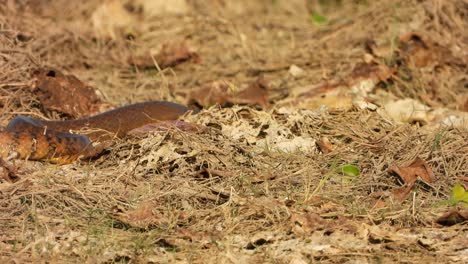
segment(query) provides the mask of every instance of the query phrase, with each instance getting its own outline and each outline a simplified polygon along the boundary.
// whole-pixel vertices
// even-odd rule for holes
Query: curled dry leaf
[[[292,231],[297,235],[305,235],[315,231],[324,229],[328,226],[327,221],[318,214],[314,213],[292,213],[290,219],[290,223],[292,227]]]
[[[424,182],[428,184],[432,183],[436,181],[436,179],[433,174],[432,169],[427,165],[425,161],[417,157],[409,166],[403,167],[394,166],[390,169],[398,174],[406,184],[410,184],[414,182],[419,178]]]
[[[423,34],[415,32],[411,32],[406,34],[405,34],[400,37],[400,48],[399,55],[404,61],[405,59],[407,65],[412,66],[419,68],[430,66],[440,65],[445,64],[462,64],[462,62],[454,56],[449,49],[445,47],[440,45]]]
[[[217,176],[223,178],[231,178],[236,176],[237,174],[234,172],[233,171],[221,170],[206,168],[207,169],[203,169],[197,174],[200,176],[204,178],[207,178],[211,176]]]
[[[307,86],[294,88],[292,92],[294,99],[285,103],[292,106],[310,109],[316,109],[322,106],[325,106],[333,110],[348,110],[352,108],[352,96],[349,92],[348,88],[340,82],[336,81],[327,81],[314,85],[309,85]]]
[[[323,152],[321,153],[327,154],[333,151],[334,147],[333,146],[327,137],[321,137],[319,141],[317,141],[317,144],[320,149]]]
[[[421,68],[431,66],[446,64],[462,64],[461,60],[456,58],[449,49],[439,44],[424,34],[417,32],[411,32],[400,35],[398,46],[394,48],[394,43],[388,43],[379,45],[373,40],[368,40],[365,45],[365,48],[369,55],[376,58],[385,59],[392,59],[396,56],[405,62],[405,64],[411,67]]]
[[[66,115],[72,118],[79,118],[98,113],[103,104],[95,89],[85,84],[73,75],[66,75],[57,70],[42,68],[34,71],[32,75],[33,81],[33,90],[45,110],[52,111],[57,111]]]
[[[14,165],[10,164],[2,158],[0,158],[0,179],[2,179],[2,178],[9,182],[15,182],[19,180],[21,178],[18,176],[18,172],[17,169]]]
[[[263,108],[267,108],[269,104],[268,99],[268,91],[269,87],[267,83],[264,79],[260,77],[253,82],[249,84],[247,88],[242,90],[236,95],[236,99],[234,100],[236,104],[257,105]]]
[[[369,63],[362,62],[355,65],[352,72],[346,79],[346,81],[351,88],[361,86],[360,83],[367,81],[371,81],[375,85],[380,82],[389,80],[393,76],[395,69],[389,67],[383,64],[379,64],[371,62]],[[367,93],[372,91],[369,89],[363,92]]]
[[[167,43],[163,44],[159,52],[155,55],[150,52],[141,55],[131,56],[129,57],[128,62],[133,65],[139,68],[156,68],[156,63],[162,69],[175,66],[187,61],[191,60],[198,63],[200,59],[199,55],[195,52],[191,51],[186,42],[181,42],[177,43]]]
[[[431,168],[426,164],[426,162],[419,158],[416,158],[410,165],[403,167],[393,166],[389,169],[398,175],[399,175],[403,182],[404,182],[404,186],[401,187],[394,190],[394,195],[401,201],[405,200],[407,196],[414,186],[416,181],[419,179],[428,184],[435,182],[436,178],[435,178]]]
[[[117,206],[112,209],[111,215],[118,220],[133,227],[142,228],[147,228],[158,225],[164,224],[165,221],[163,216],[159,215],[152,210],[155,206],[154,202],[150,201],[144,201],[138,205],[135,209],[125,210]]]
[[[199,242],[203,244],[204,248],[209,248],[212,243],[217,240],[217,234],[213,232],[200,232],[191,230],[187,228],[181,228],[176,231],[183,239],[190,241],[195,241]]]
[[[373,209],[382,209],[387,207],[387,205],[385,201],[378,199],[380,200],[376,200],[372,208]]]
[[[467,221],[468,221],[468,210],[460,210],[455,208],[436,219],[436,223],[446,226],[450,226]]]
[[[269,104],[268,99],[268,83],[262,78],[258,78],[244,89],[233,91],[232,87],[227,82],[217,81],[193,91],[189,96],[189,100],[198,104],[204,107],[208,107],[217,104],[224,106],[235,104],[256,106],[260,106],[262,108],[267,108]]]
[[[315,85],[295,88],[292,92],[294,98],[290,103],[295,106],[304,107],[310,109],[315,109],[321,106],[326,106],[331,109],[336,110],[348,110],[352,108],[354,104],[363,105],[364,99],[374,88],[380,82],[388,80],[393,76],[395,69],[389,67],[383,64],[378,64],[372,61],[367,62],[357,63],[352,72],[341,80],[330,80]],[[367,102],[365,108],[375,108],[376,106]]]
[[[395,51],[390,42],[388,45],[378,45],[375,40],[371,39],[367,39],[365,43],[366,57],[366,61],[370,62],[376,58],[385,59],[391,58],[394,54]]]
[[[412,184],[403,186],[392,190],[393,196],[398,200],[402,202],[407,198],[410,192],[413,188],[414,187],[414,183]]]

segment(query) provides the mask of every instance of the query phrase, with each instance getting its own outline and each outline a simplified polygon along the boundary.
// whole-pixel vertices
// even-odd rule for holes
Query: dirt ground
[[[468,2],[464,0],[443,1],[439,0],[407,1],[401,0],[357,1],[281,0],[129,1],[1,0],[0,5],[0,128],[18,115],[55,119],[77,118],[127,104],[152,100],[167,100],[200,109],[198,114],[183,116],[183,121],[201,128],[195,131],[173,128],[113,140],[105,152],[95,158],[62,165],[26,160],[3,160],[0,178],[0,260],[5,263],[336,263],[468,263],[468,73]],[[47,82],[50,78],[59,80],[54,85]],[[55,92],[43,87],[60,87]]]

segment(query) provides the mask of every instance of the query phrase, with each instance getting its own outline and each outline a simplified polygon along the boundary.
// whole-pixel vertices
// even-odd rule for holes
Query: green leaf
[[[323,24],[327,22],[327,18],[324,16],[323,16],[316,12],[312,12],[311,16],[312,20],[314,23],[319,25]]]
[[[465,189],[464,186],[458,183],[453,187],[452,191],[451,200],[456,203],[461,202],[463,202],[468,203],[468,193]]]
[[[347,176],[356,177],[360,175],[360,171],[358,167],[353,165],[347,164],[348,165],[344,165],[340,168],[342,173]]]

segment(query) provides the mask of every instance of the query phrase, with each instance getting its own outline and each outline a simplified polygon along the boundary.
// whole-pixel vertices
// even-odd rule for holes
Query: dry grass
[[[188,91],[211,81],[223,79],[238,84],[255,79],[261,74],[270,81],[272,109],[261,111],[249,107],[209,108],[186,120],[208,127],[204,132],[191,133],[174,130],[139,138],[129,138],[115,142],[108,152],[95,160],[63,166],[27,161],[17,161],[19,180],[15,183],[0,180],[0,258],[12,262],[112,262],[277,263],[287,263],[398,262],[420,263],[461,261],[466,253],[466,224],[443,228],[433,221],[449,208],[445,203],[459,178],[468,174],[468,133],[462,129],[414,124],[399,124],[369,110],[338,112],[316,109],[304,110],[274,106],[276,102],[288,97],[293,88],[317,83],[325,79],[346,77],[361,59],[365,40],[372,39],[382,43],[392,42],[402,32],[414,31],[423,32],[460,56],[460,65],[452,65],[433,72],[417,71],[409,83],[395,83],[383,88],[399,96],[418,98],[430,84],[437,84],[433,105],[457,109],[466,94],[466,34],[462,34],[467,26],[466,1],[423,1],[419,3],[382,0],[371,4],[342,4],[327,11],[327,6],[321,6],[332,23],[328,26],[312,26],[307,10],[280,1],[263,1],[237,6],[223,6],[220,1],[192,2],[192,12],[184,16],[166,16],[147,18],[130,30],[137,37],[134,42],[119,38],[110,41],[97,36],[88,20],[100,2],[81,3],[32,1],[28,4],[10,3],[0,5],[0,53],[1,65],[0,82],[1,126],[18,114],[58,117],[57,113],[44,113],[29,88],[29,74],[35,67],[52,66],[73,74],[101,90],[103,98],[116,105],[153,99],[185,102]],[[203,58],[199,64],[190,63],[164,70],[137,70],[125,62],[129,55],[150,49],[173,39],[186,39]],[[390,166],[408,164],[417,157],[423,158],[432,169],[438,180],[430,185],[420,182],[404,202],[396,200],[391,192],[401,186],[400,179],[389,171]],[[347,181],[337,170],[344,164],[353,164],[361,169],[359,177]],[[326,136],[334,145],[335,151],[325,155],[315,148],[315,141]],[[292,63],[306,70],[303,78],[290,78],[287,70]],[[32,38],[23,42],[20,33]],[[32,8],[33,2],[43,8]]]

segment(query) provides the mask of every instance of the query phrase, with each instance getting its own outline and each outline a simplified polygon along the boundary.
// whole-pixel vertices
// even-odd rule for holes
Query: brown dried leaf
[[[327,81],[317,85],[301,87],[292,92],[296,94],[294,100],[290,102],[292,106],[297,107],[303,107],[309,109],[316,109],[322,106],[326,106],[334,110],[348,110],[353,107],[352,102],[352,97],[349,92],[349,88],[340,82],[336,81]]]
[[[209,177],[207,176],[218,176],[224,178],[231,178],[235,176],[236,174],[236,173],[232,171],[228,171],[212,169],[206,168],[199,172],[199,175],[204,177],[207,178]]]
[[[42,105],[45,110],[56,111],[67,115],[73,118],[79,118],[98,113],[103,104],[100,98],[98,97],[95,89],[86,85],[73,75],[66,75],[54,69],[49,69],[43,68],[35,70],[32,75],[33,79],[33,91],[37,96]]]
[[[412,32],[400,36],[400,40],[401,43],[400,48],[400,56],[406,61],[408,65],[412,66],[413,65],[418,68],[437,65],[448,64],[455,64],[459,65],[463,63],[459,59],[452,55],[451,51],[447,48],[438,44],[427,36],[420,33]]]
[[[341,88],[340,83],[337,81],[326,81],[316,85],[300,87],[295,89],[296,96],[300,99],[317,97],[321,95],[339,88]]]
[[[327,137],[321,137],[317,143],[318,146],[322,152],[322,153],[327,154],[333,151],[334,147],[333,146]]]
[[[181,228],[177,230],[177,234],[182,238],[191,242],[195,241],[199,243],[203,244],[204,248],[208,248],[213,242],[217,237],[215,233],[209,232],[199,232],[191,230],[187,228]]]
[[[216,81],[209,84],[198,89],[192,91],[189,96],[189,100],[196,103],[201,106],[208,107],[217,104],[224,106],[229,102],[229,86],[226,82],[220,81]]]
[[[415,182],[419,178],[424,182],[428,184],[432,183],[436,180],[430,167],[426,163],[425,161],[417,157],[409,166],[403,167],[394,166],[389,169],[399,175],[405,184],[411,184]]]
[[[390,79],[394,73],[394,69],[390,68],[383,64],[370,63],[366,63],[362,62],[355,65],[352,72],[346,79],[349,86],[351,87],[356,84],[366,80],[371,80],[376,84],[381,81],[385,81]]]
[[[451,226],[457,224],[462,223],[468,220],[468,210],[463,210],[455,209],[455,208],[436,219],[436,222],[441,225],[447,226]]]
[[[379,82],[388,80],[394,75],[395,69],[389,67],[384,64],[378,64],[370,60],[369,63],[358,63],[350,74],[342,79],[329,80],[315,85],[295,88],[292,92],[295,99],[289,102],[295,107],[299,106],[311,109],[315,109],[321,106],[326,106],[331,109],[336,110],[348,110],[352,108],[357,96],[366,97],[374,88]]]
[[[160,224],[162,219],[153,213],[154,203],[151,201],[145,201],[138,205],[136,209],[124,211],[122,208],[116,207],[113,209],[112,216],[124,223],[134,227],[143,228],[147,228],[151,226]]]
[[[344,208],[342,206],[331,201],[327,201],[321,204],[320,204],[319,208],[316,209],[316,212],[322,214],[334,213],[343,212],[344,210]]]
[[[401,201],[405,200],[407,196],[414,186],[417,179],[419,178],[424,182],[428,184],[435,182],[435,178],[433,174],[432,170],[426,163],[426,162],[419,158],[416,158],[409,166],[403,167],[394,166],[389,169],[400,176],[405,185],[402,187],[393,190],[394,195]]]
[[[327,223],[325,219],[324,219],[319,215],[315,213],[296,213],[292,212],[290,219],[290,223],[292,226],[292,231],[297,235],[305,235],[317,230],[321,230],[327,227]]]
[[[133,65],[140,68],[156,68],[155,61],[161,69],[172,67],[187,61],[192,60],[197,63],[200,59],[199,55],[191,50],[185,42],[181,42],[179,43],[165,43],[162,47],[158,54],[153,55],[149,52],[142,55],[132,56],[128,59],[128,62]]]
[[[413,183],[397,188],[393,189],[392,192],[396,199],[402,202],[407,198],[410,192],[413,188],[415,184]]]
[[[380,199],[378,200],[376,200],[373,207],[371,208],[376,209],[382,209],[387,207],[387,206],[386,202]]]
[[[2,158],[0,156],[0,170],[1,168],[0,175],[0,179],[2,179],[2,178],[9,182],[15,182],[22,178],[18,175],[18,171],[17,167],[12,164],[10,164]]]
[[[239,91],[232,91],[227,82],[217,81],[193,91],[189,94],[189,100],[198,104],[204,107],[208,107],[215,104],[218,104],[222,106],[228,106],[234,104],[248,105],[255,106],[259,106],[262,108],[267,108],[269,104],[268,99],[268,86],[266,82],[263,78],[259,78],[249,84],[247,88]]]
[[[233,103],[238,104],[253,105],[257,105],[264,109],[268,107],[269,104],[268,99],[268,85],[266,81],[262,78],[257,78],[254,82],[250,83],[248,87],[236,94],[236,95],[233,99]]]
[[[278,177],[279,176],[273,173],[270,173],[260,174],[257,172],[255,172],[255,177],[254,175],[250,181],[251,183],[256,184],[261,183],[272,180]]]
[[[386,45],[377,45],[377,44],[374,40],[370,39],[368,39],[365,43],[365,49],[368,53],[366,54],[370,54],[378,58],[386,59],[392,57],[394,53],[394,49],[390,43]]]

